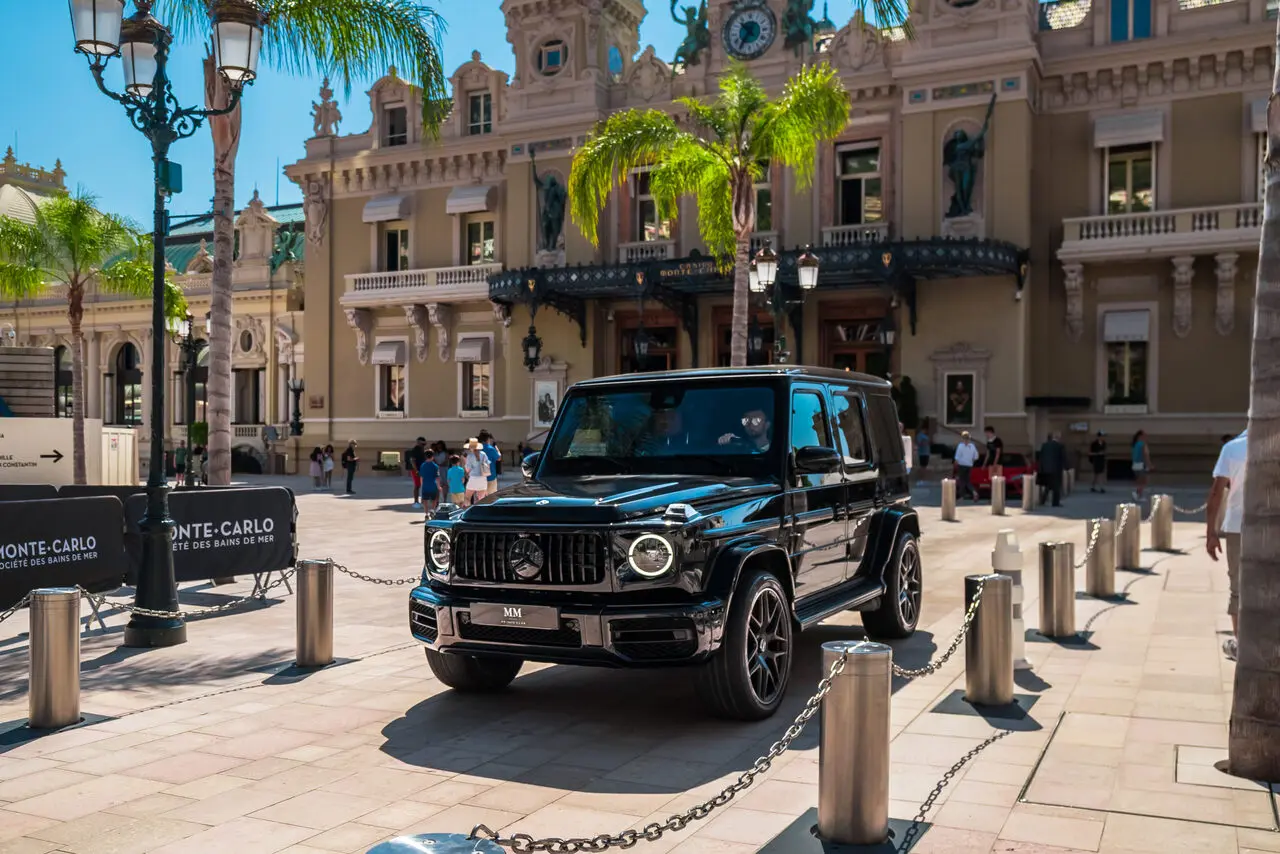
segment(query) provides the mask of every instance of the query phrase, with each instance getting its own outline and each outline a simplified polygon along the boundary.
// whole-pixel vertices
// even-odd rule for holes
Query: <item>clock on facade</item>
[[[764,54],[772,44],[777,34],[777,24],[774,12],[761,0],[749,0],[737,4],[727,17],[722,33],[722,40],[729,55],[739,60],[749,60],[757,58]]]

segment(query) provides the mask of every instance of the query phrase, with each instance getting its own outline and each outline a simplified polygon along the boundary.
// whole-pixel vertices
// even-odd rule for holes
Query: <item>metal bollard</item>
[[[1029,512],[1034,509],[1036,488],[1034,475],[1027,475],[1025,474],[1021,476],[1021,489],[1022,511]]]
[[[1098,533],[1094,549],[1088,558],[1086,566],[1086,594],[1098,598],[1107,598],[1115,595],[1115,567],[1116,569],[1114,524],[1110,519],[1100,518],[1086,522],[1086,538],[1092,536],[1093,526],[1098,525]]]
[[[79,678],[80,656],[79,619],[80,591],[75,588],[46,588],[32,591],[30,604],[29,687],[29,727],[33,729],[57,729],[78,723],[80,719],[80,685]]]
[[[1005,515],[1006,493],[1004,476],[1000,475],[996,475],[991,478],[990,490],[991,494],[991,509],[992,515]]]
[[[1022,611],[1025,591],[1022,582],[1024,556],[1019,546],[1015,530],[1005,529],[998,532],[996,544],[991,560],[993,572],[1009,576],[1012,580],[1013,655],[1015,669],[1030,669],[1032,665],[1025,659],[1025,622]]]
[[[1141,508],[1138,504],[1130,503],[1119,505],[1116,510],[1114,544],[1115,565],[1117,569],[1134,571],[1141,568]]]
[[[956,481],[952,478],[944,478],[941,482],[941,521],[957,521],[956,502]]]
[[[823,643],[823,673],[827,673],[844,652],[849,652],[843,671],[834,679],[822,703],[819,755],[818,834],[825,842],[847,845],[871,845],[886,842],[888,834],[892,649],[884,644],[854,641],[836,641]]]
[[[1012,607],[1013,580],[1005,574],[969,575],[965,579],[965,594],[966,608],[971,606],[980,583],[983,587],[981,599],[966,637],[965,700],[976,705],[999,706],[1012,704],[1014,685]]]
[[[323,667],[333,662],[333,561],[320,561],[304,560],[297,563],[296,665],[300,667]]]
[[[1069,542],[1046,542],[1039,545],[1040,571],[1040,634],[1050,639],[1075,636],[1074,545]]]
[[[1155,495],[1151,517],[1151,536],[1152,548],[1158,551],[1173,551],[1173,500],[1170,495]]]

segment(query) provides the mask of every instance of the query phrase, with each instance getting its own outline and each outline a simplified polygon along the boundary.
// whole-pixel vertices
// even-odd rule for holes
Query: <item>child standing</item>
[[[335,468],[334,449],[332,445],[326,445],[322,454],[322,462],[323,488],[330,491],[332,490],[332,475]]]
[[[448,460],[448,465],[446,476],[449,502],[458,505],[462,505],[465,499],[466,479],[466,472],[462,466],[460,457],[456,455],[451,455]]]
[[[320,490],[322,483],[322,453],[321,448],[317,446],[312,451],[310,457],[310,474],[313,480],[313,490]]]
[[[426,454],[419,468],[420,482],[420,495],[421,503],[425,513],[429,516],[439,502],[439,467],[432,456]]]

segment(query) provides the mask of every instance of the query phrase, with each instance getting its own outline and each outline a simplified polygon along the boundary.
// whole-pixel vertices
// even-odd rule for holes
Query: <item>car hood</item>
[[[688,504],[704,514],[727,502],[780,491],[779,485],[748,478],[733,478],[610,475],[566,478],[546,478],[509,487],[466,509],[461,516],[462,521],[492,523],[598,524],[624,521],[662,513],[671,504]]]

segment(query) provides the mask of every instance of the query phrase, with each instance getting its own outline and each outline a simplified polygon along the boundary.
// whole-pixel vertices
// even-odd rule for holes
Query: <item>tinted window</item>
[[[815,392],[797,391],[792,397],[791,432],[792,450],[808,446],[820,446],[833,448],[827,416],[821,396]],[[832,477],[819,474],[809,474],[798,477],[798,486],[816,486],[822,484],[825,478]]]
[[[847,465],[862,463],[870,460],[870,450],[867,446],[861,403],[859,397],[846,393],[834,394],[834,419],[841,444],[840,450]]]
[[[891,398],[886,395],[869,395],[867,399],[871,429],[878,464],[882,465],[905,461],[905,452],[898,426],[896,408]]]

